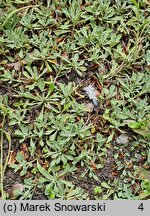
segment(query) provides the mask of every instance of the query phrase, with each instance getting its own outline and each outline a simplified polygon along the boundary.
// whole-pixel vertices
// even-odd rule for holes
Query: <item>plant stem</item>
[[[4,127],[5,120],[5,116],[4,114],[3,118],[1,132],[0,146],[1,152],[0,168],[1,170],[1,180],[0,184],[1,190],[1,195],[3,201],[4,198],[4,191],[3,187],[4,175],[3,170],[4,172],[3,167],[3,141]]]
[[[4,176],[8,162],[10,156],[11,146],[11,140],[8,140],[8,151],[7,155],[4,166],[3,167],[3,179],[4,177]]]

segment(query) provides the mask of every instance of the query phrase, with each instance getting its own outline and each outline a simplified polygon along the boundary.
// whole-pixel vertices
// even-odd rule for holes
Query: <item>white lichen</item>
[[[94,106],[98,106],[99,104],[97,97],[97,92],[93,86],[91,85],[89,85],[83,88],[83,89],[86,93],[89,99],[93,102]]]

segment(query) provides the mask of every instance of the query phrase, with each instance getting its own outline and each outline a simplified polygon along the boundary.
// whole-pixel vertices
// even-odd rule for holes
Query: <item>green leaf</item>
[[[111,188],[106,182],[102,182],[101,185],[103,187],[108,189],[112,189]]]
[[[48,182],[50,181],[46,178],[42,177],[39,178],[39,183],[44,184],[42,183]]]
[[[108,199],[114,192],[115,191],[111,189],[111,191],[110,189],[107,195],[106,193],[103,197],[104,200],[108,200]]]
[[[20,176],[22,176],[26,175],[27,171],[27,167],[25,166],[23,166],[23,168],[21,172],[20,171]]]
[[[44,80],[39,80],[37,83],[37,85],[41,92],[43,92],[45,87],[45,83]]]
[[[109,136],[107,140],[107,143],[111,142],[114,136],[115,132],[114,129],[111,134]]]
[[[28,9],[32,7],[35,7],[35,5],[30,5],[28,6],[27,6],[20,8],[14,10],[9,13],[6,18],[2,25],[2,27],[4,27],[13,15],[23,10]]]
[[[20,162],[24,161],[24,157],[22,153],[20,152],[18,152],[16,158],[17,162],[22,163]]]
[[[19,20],[17,15],[16,14],[12,14],[14,15],[10,18],[12,19],[9,19],[5,25],[5,28],[8,30],[13,30],[18,22],[18,20]]]
[[[142,127],[143,125],[143,123],[141,122],[131,122],[127,125],[131,128],[134,129],[138,129]]]
[[[104,115],[103,113],[103,118],[109,122],[113,125],[116,125],[117,123],[115,119],[111,118],[109,114],[110,110],[108,109],[106,109]]]
[[[39,162],[38,161],[37,159],[37,167],[40,173],[51,182],[52,180],[53,182],[53,176],[52,176],[42,167],[41,166]]]
[[[149,67],[150,64],[150,50],[148,50],[146,54],[146,60]]]
[[[35,145],[35,141],[33,142],[32,138],[30,141],[30,148],[31,156],[33,157],[35,153],[36,148]]]
[[[62,182],[69,187],[72,187],[74,185],[72,183],[65,180],[61,180],[61,182]]]
[[[94,193],[96,194],[100,194],[102,192],[102,188],[100,186],[96,186],[94,189]]]
[[[10,145],[11,143],[11,137],[9,133],[5,131],[4,132],[9,143]]]
[[[147,160],[149,164],[150,162],[150,149],[149,147],[148,154],[148,159]]]
[[[150,137],[149,121],[149,117],[147,117],[147,120],[144,120],[140,122],[137,122],[133,121],[128,124],[129,127],[135,132],[141,135],[146,137]]]

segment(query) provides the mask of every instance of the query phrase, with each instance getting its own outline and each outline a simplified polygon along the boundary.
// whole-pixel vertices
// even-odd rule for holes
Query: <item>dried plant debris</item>
[[[94,106],[98,107],[99,105],[98,99],[97,96],[97,92],[94,87],[95,86],[89,85],[83,88],[86,93],[88,97],[93,103]]]
[[[121,0],[114,1],[110,0],[86,0],[40,1],[0,0],[0,140],[0,168],[1,172],[0,199],[77,199],[103,199],[138,199],[150,199],[150,107],[150,42],[149,38],[150,26],[150,5],[148,0]]]

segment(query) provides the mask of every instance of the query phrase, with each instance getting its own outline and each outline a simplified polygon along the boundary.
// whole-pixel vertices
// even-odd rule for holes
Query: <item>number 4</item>
[[[138,208],[139,210],[143,211],[144,210],[143,203],[141,203]]]

